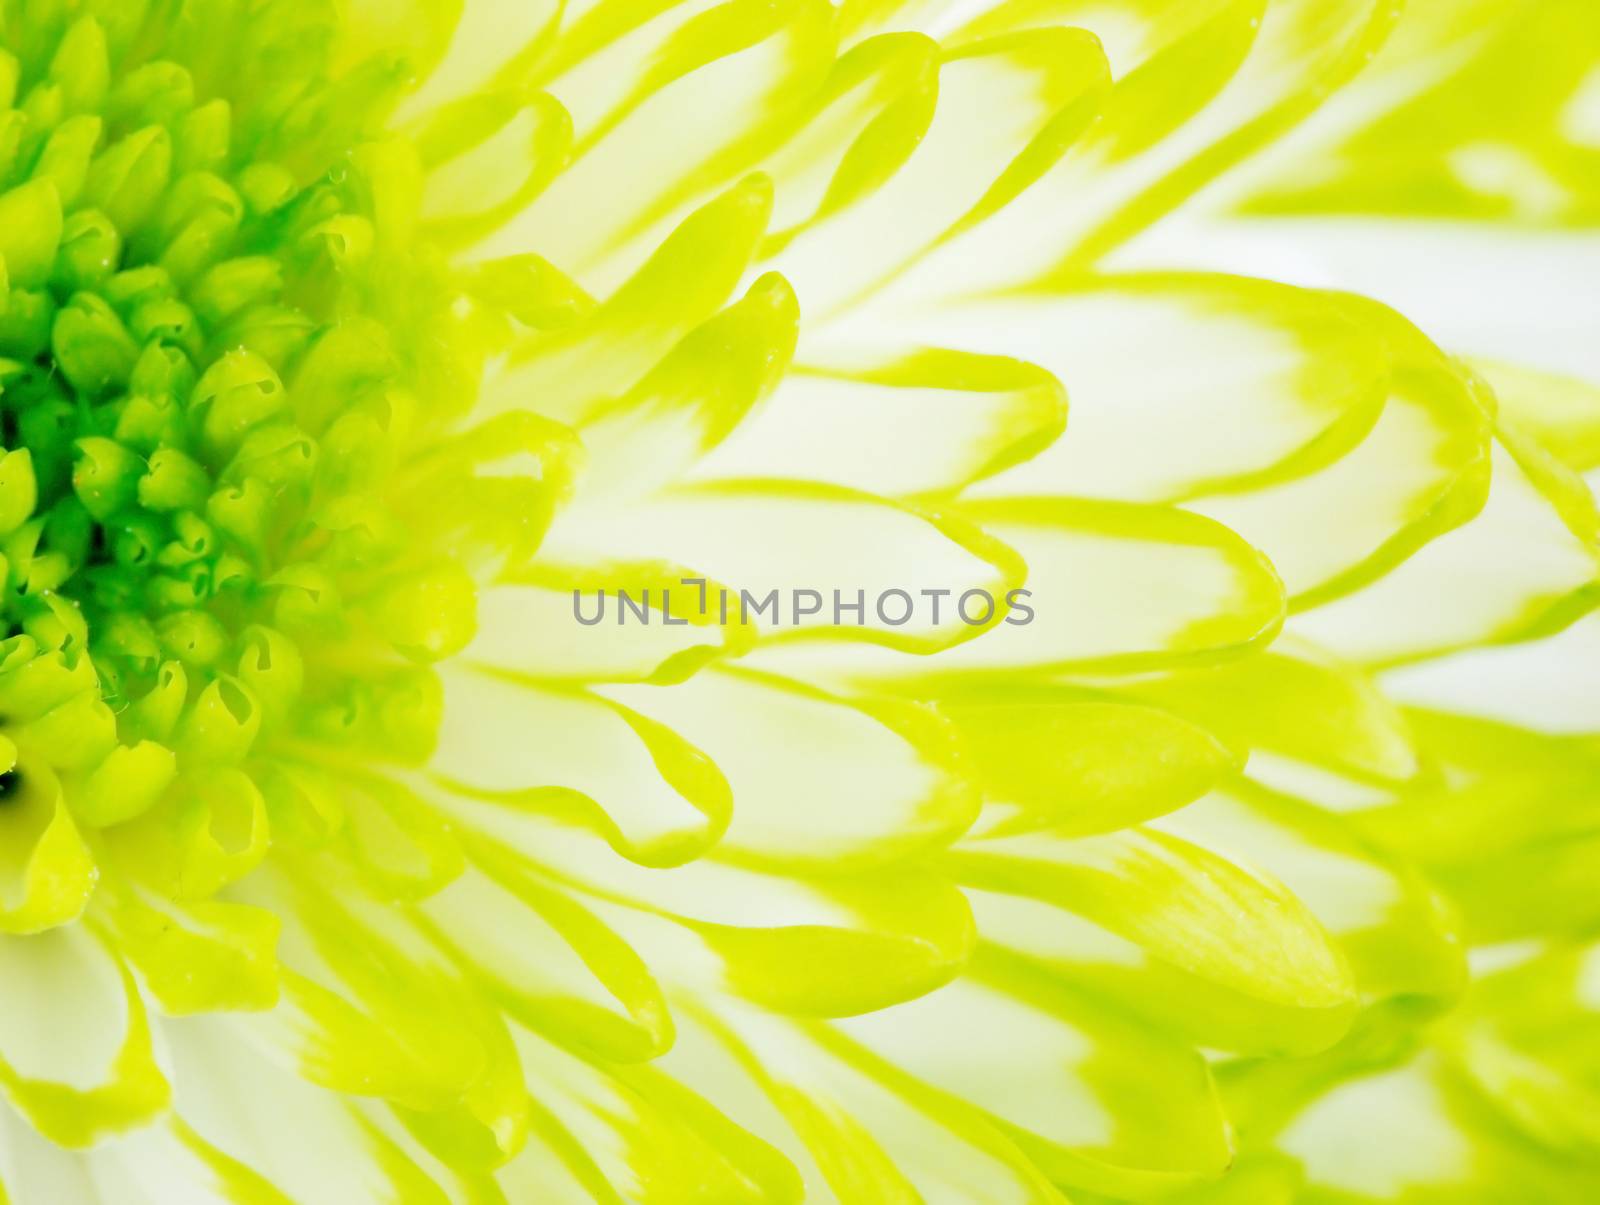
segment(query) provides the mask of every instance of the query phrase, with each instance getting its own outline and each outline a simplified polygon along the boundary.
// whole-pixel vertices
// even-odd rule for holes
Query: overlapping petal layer
[[[1324,0],[1077,3],[370,3],[90,0],[0,8],[0,914],[0,1201],[179,1202],[1585,1201],[1593,1197],[1596,990],[1593,676],[1600,525],[1584,475],[1600,460],[1593,365],[1549,323],[1523,346],[1472,305],[1459,323],[1399,313],[1383,276],[1264,267],[1287,211],[1471,217],[1474,246],[1515,220],[1568,232],[1592,223],[1596,26],[1583,3]],[[1310,257],[1355,237],[1322,227],[1289,240]]]

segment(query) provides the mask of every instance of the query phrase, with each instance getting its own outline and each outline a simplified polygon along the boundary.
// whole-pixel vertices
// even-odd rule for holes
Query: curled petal
[[[21,941],[8,939],[0,943],[8,991],[0,1008],[0,1083],[12,1104],[47,1138],[63,1146],[84,1147],[107,1134],[146,1122],[168,1105],[169,1086],[156,1062],[145,1007],[133,977],[112,952],[105,940],[84,926],[72,926]]]

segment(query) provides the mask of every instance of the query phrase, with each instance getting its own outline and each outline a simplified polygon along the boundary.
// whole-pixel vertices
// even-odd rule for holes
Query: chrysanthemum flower
[[[0,1202],[404,1202],[1592,1201],[1600,1184],[1595,703],[1598,516],[1582,474],[1600,462],[1586,225],[1600,212],[1600,23],[1589,0],[1206,0],[1014,0],[978,6],[847,1],[7,0],[0,6],[0,423]],[[577,600],[623,592],[644,605],[587,623]]]

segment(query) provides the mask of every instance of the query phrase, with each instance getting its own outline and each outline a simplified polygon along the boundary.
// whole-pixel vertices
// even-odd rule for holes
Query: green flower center
[[[528,550],[548,505],[533,482],[478,474],[485,462],[525,453],[546,434],[522,415],[462,429],[483,363],[506,331],[505,312],[475,300],[416,227],[422,175],[412,146],[380,135],[406,66],[389,55],[331,80],[329,46],[281,12],[261,27],[283,44],[252,47],[250,62],[273,65],[273,85],[230,88],[211,47],[193,63],[143,58],[111,18],[47,18],[8,37],[0,56],[0,441],[0,735],[0,797],[41,775],[41,821],[24,835],[41,843],[54,782],[79,827],[132,832],[93,845],[96,863],[152,873],[180,895],[206,895],[247,871],[275,839],[326,839],[343,821],[326,779],[372,761],[418,763],[431,751],[442,701],[431,663],[460,650],[473,635],[476,578]]]

